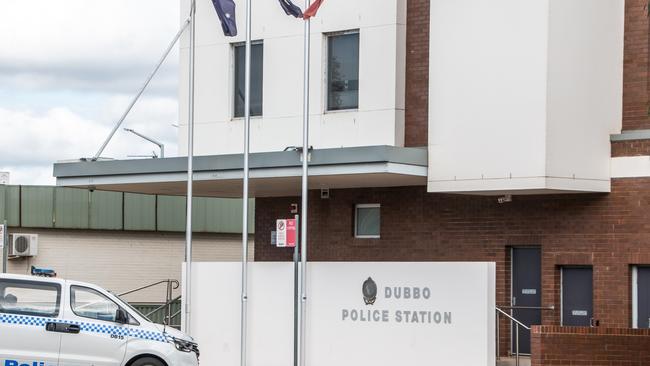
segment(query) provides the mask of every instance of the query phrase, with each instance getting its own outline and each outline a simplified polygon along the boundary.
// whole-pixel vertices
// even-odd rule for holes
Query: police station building
[[[522,353],[533,353],[533,364],[557,364],[587,354],[616,361],[650,362],[648,331],[634,328],[650,328],[650,111],[649,20],[646,0],[465,0],[326,0],[311,26],[311,44],[309,225],[310,261],[395,262],[479,261],[496,263],[496,305],[526,325],[542,325],[522,334]],[[251,123],[251,196],[256,197],[254,261],[289,261],[293,251],[270,245],[276,219],[292,217],[291,206],[300,202],[302,122],[302,23],[284,16],[275,1],[255,1],[253,12]],[[244,124],[243,30],[237,38],[224,38],[210,0],[197,1],[195,195],[211,197],[239,197],[242,193]],[[59,163],[54,170],[58,185],[151,194],[186,195],[186,157],[164,159]],[[188,37],[181,40],[180,151],[187,153]],[[513,352],[511,322],[500,318],[499,353]],[[239,23],[244,25],[244,1],[237,1]],[[537,349],[556,361],[549,363],[535,354]],[[182,0],[180,13],[187,14],[189,1]],[[627,344],[622,352],[609,344]]]

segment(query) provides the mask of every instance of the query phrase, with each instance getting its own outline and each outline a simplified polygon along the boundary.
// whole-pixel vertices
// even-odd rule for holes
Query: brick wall
[[[532,332],[532,366],[561,366],[568,365],[613,366],[644,366],[650,364],[650,330],[598,328],[585,328],[546,326],[534,326]]]
[[[592,265],[594,269],[594,315],[604,327],[631,327],[631,264],[650,264],[650,178],[613,180],[612,194],[587,194],[536,196],[515,196],[512,203],[498,205],[496,197],[461,196],[426,193],[425,187],[331,190],[331,199],[321,200],[316,191],[311,193],[310,206],[309,259],[315,261],[491,261],[497,262],[497,304],[508,305],[510,297],[510,248],[514,246],[540,246],[542,250],[542,305],[560,307],[560,265]],[[300,202],[299,198],[258,198],[256,209],[256,230],[255,259],[262,261],[291,259],[291,251],[270,246],[270,234],[276,218],[289,216],[289,204]],[[359,203],[381,203],[381,239],[355,239],[353,235],[354,205]],[[561,321],[559,311],[543,313],[543,324],[556,325]],[[507,336],[504,332],[502,349],[507,349]],[[505,320],[502,329],[508,328]]]
[[[623,130],[649,129],[650,125],[648,85],[650,85],[649,72],[650,61],[648,55],[649,33],[650,27],[648,15],[648,0],[626,0],[625,33],[623,110]]]
[[[650,154],[650,140],[631,140],[629,141],[620,141],[612,143],[612,157],[646,156]]]
[[[429,12],[430,2],[426,0],[407,0],[407,33],[406,84],[405,136],[405,146],[428,146],[428,98],[429,52]]]

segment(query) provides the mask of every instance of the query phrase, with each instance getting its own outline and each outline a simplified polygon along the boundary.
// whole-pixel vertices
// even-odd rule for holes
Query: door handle
[[[594,318],[590,318],[590,327],[599,327],[600,325],[600,321]]]
[[[72,324],[58,323],[50,322],[46,324],[46,331],[59,333],[78,334],[79,334],[81,329],[79,325]]]
[[[65,332],[67,333],[74,334],[79,334],[81,329],[79,325],[69,324],[67,327]]]

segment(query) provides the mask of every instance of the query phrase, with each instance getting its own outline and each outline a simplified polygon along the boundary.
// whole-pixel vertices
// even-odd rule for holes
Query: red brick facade
[[[632,329],[582,328],[547,326],[534,326],[532,332],[532,366],[565,366],[578,365],[601,366],[643,366],[650,365],[650,331],[646,329],[640,330]]]
[[[640,156],[650,156],[650,140],[631,140],[627,141],[613,142],[612,145],[612,152],[611,150],[612,157]]]
[[[616,180],[612,182],[612,194],[591,194],[528,196],[515,196],[512,203],[498,204],[496,197],[461,196],[426,193],[426,187],[332,190],[330,199],[322,200],[315,191],[310,196],[309,259],[313,261],[492,261],[497,263],[497,305],[510,305],[510,247],[536,246],[542,249],[542,306],[555,306],[556,311],[543,312],[543,324],[560,325],[560,267],[564,265],[592,265],[594,272],[594,316],[603,327],[631,327],[631,265],[650,263],[650,178]],[[255,261],[291,260],[291,251],[270,246],[270,234],[277,218],[290,216],[289,204],[300,202],[299,198],[257,198],[256,203],[256,220]],[[381,203],[381,239],[354,239],[354,204]],[[503,331],[501,350],[508,349],[508,333]],[[508,329],[504,319],[501,329]]]
[[[495,197],[456,196],[427,193],[424,187],[402,188],[333,190],[330,199],[322,200],[314,191],[311,195],[309,245],[310,261],[491,261],[497,262],[497,303],[509,305],[510,248],[518,246],[538,246],[542,248],[543,284],[543,305],[560,307],[560,288],[559,265],[594,265],[594,314],[604,327],[631,327],[631,264],[650,264],[650,179],[614,180],[611,194],[588,194],[541,196],[516,196],[512,203],[498,204]],[[275,219],[288,216],[290,203],[300,202],[298,198],[258,198],[256,202],[256,241],[255,260],[291,260],[291,251],[274,248],[269,242]],[[354,204],[381,203],[381,239],[354,239]],[[545,313],[543,324],[559,324],[560,316],[558,311]]]
[[[650,83],[649,74],[650,60],[648,56],[648,51],[650,26],[647,0],[626,0],[625,34],[623,110],[623,130],[650,129],[649,100],[649,89]]]
[[[407,6],[407,42],[406,47],[407,51],[406,60],[407,65],[406,76],[405,146],[412,147],[428,146],[428,97],[429,53],[429,12],[430,2],[426,0],[409,0]]]

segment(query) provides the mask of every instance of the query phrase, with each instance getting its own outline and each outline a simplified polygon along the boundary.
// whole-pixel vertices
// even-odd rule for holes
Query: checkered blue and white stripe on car
[[[82,332],[105,334],[124,336],[161,342],[168,342],[167,337],[162,332],[154,332],[137,328],[121,327],[96,323],[70,321],[41,317],[28,316],[8,314],[0,314],[0,324],[12,324],[26,326],[45,327],[46,323],[50,322],[55,323],[73,324],[79,326]]]

